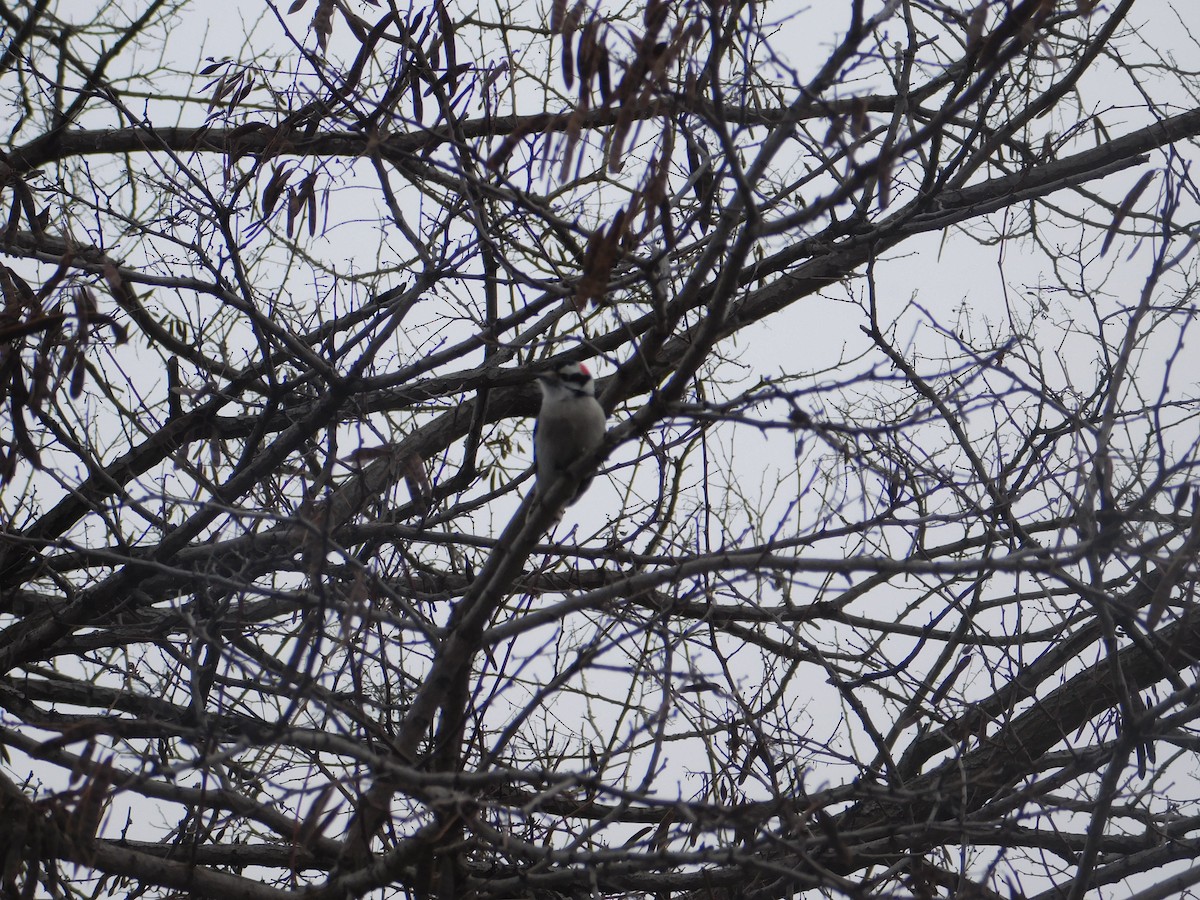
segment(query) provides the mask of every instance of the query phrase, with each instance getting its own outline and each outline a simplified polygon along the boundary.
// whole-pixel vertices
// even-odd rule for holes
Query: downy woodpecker
[[[594,380],[586,367],[578,363],[564,363],[537,378],[542,394],[542,401],[534,435],[534,445],[538,493],[546,491],[562,472],[568,469],[578,460],[589,456],[601,444],[605,432],[606,416],[595,396]],[[590,474],[579,485],[568,505],[577,501],[591,482]]]

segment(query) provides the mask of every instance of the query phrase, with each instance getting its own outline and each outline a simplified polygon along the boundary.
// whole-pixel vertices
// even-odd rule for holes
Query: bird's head
[[[595,388],[594,379],[586,366],[577,362],[567,362],[557,365],[552,369],[537,376],[539,385],[545,397],[563,394],[594,396]]]

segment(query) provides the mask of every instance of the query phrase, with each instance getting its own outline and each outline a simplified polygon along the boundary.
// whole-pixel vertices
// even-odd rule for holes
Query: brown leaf
[[[295,837],[295,841],[298,846],[306,848],[311,838],[322,831],[322,816],[334,792],[334,787],[333,783],[327,783],[314,799],[304,820],[300,824]]]
[[[308,225],[310,236],[315,235],[317,214],[317,203],[315,193],[315,186],[318,173],[314,170],[308,174],[299,186],[299,193],[306,203],[309,220]]]
[[[13,203],[11,207],[8,222],[4,234],[5,242],[12,242],[20,230],[20,216],[21,208],[18,203]]]
[[[110,292],[116,302],[124,308],[136,307],[138,303],[138,298],[131,285],[125,281],[117,267],[111,263],[106,263],[102,270],[103,276]]]
[[[22,179],[14,177],[9,183],[20,206],[24,212],[31,229],[36,233],[40,232],[39,219],[39,214],[36,208],[36,203],[32,192],[28,186]]]
[[[642,222],[642,233],[649,232],[653,226],[661,204],[665,201],[667,194],[667,186],[670,168],[670,150],[664,145],[662,160],[652,159],[650,167],[652,173],[646,186],[644,196],[645,211]],[[670,119],[667,119],[666,128],[670,130]]]
[[[0,290],[5,300],[5,306],[4,315],[19,318],[23,310],[32,314],[38,311],[36,296],[31,287],[13,270],[5,266],[0,266]]]
[[[81,395],[84,384],[86,372],[86,364],[84,355],[81,352],[76,359],[72,372],[69,391],[72,398],[77,398]]]
[[[486,93],[509,68],[509,64],[507,60],[502,60],[489,68],[480,89],[480,93]]]
[[[454,29],[454,25],[442,0],[435,0],[435,10],[437,15],[442,41],[446,55],[446,68],[451,71],[457,66]]]
[[[303,199],[294,188],[288,187],[288,200],[286,230],[290,237],[292,234],[297,215],[303,207]]]
[[[420,120],[423,116],[423,104],[420,73],[414,68],[414,76],[411,80],[410,84],[412,101],[412,108],[413,116],[416,120]]]
[[[582,21],[586,10],[586,0],[577,0],[564,21],[564,28],[570,31],[574,31]]]
[[[975,7],[968,18],[966,28],[966,47],[969,52],[979,44],[983,36],[986,23],[989,3],[985,0]]]
[[[1108,250],[1121,225],[1143,192],[1157,174],[1156,170],[1152,170],[1145,173],[1128,193],[1117,210],[1111,223],[1106,232],[1100,255],[1104,256]]]
[[[226,139],[226,146],[230,164],[234,164],[242,157],[251,152],[251,143],[245,139],[250,135],[264,132],[273,133],[275,129],[263,122],[256,121],[244,123],[231,130]],[[234,99],[230,103],[230,110],[238,101]],[[239,95],[243,95],[243,91],[239,90]]]
[[[850,120],[850,130],[852,137],[856,140],[860,139],[866,135],[870,129],[869,107],[866,98],[858,98],[853,102]]]
[[[644,32],[641,45],[645,48],[651,47],[657,43],[657,35],[665,22],[669,11],[669,5],[663,0],[649,0],[644,11]]]
[[[618,244],[625,230],[627,214],[626,208],[622,208],[616,215],[608,231],[599,228],[591,235],[584,256],[583,273],[578,284],[575,302],[576,308],[581,312],[590,300],[597,304],[607,291],[609,276],[617,258]]]
[[[228,105],[228,111],[233,112],[236,108],[256,86],[254,77],[251,75],[245,79],[241,88],[232,96]]]
[[[206,108],[206,114],[211,113],[227,94],[231,92],[239,84],[243,74],[239,72],[233,75],[225,74],[215,81],[215,88],[213,93]]]
[[[489,169],[498,170],[503,162],[510,156],[515,148],[525,137],[534,132],[546,128],[552,120],[550,113],[533,116],[521,123],[504,139],[499,148],[490,155],[486,163]]]
[[[575,68],[572,45],[572,34],[566,31],[562,36],[561,66],[562,70],[562,74],[566,88],[571,89],[574,85],[574,72]]]
[[[584,119],[588,111],[587,98],[583,96],[580,103],[568,119],[564,132],[566,139],[563,148],[563,157],[559,175],[560,181],[566,181],[569,176],[571,163],[574,157],[574,152],[582,133]]]
[[[879,206],[880,210],[885,210],[888,206],[890,202],[891,177],[892,167],[890,160],[884,159],[879,162],[877,177],[878,177],[877,191]]]
[[[282,164],[276,164],[271,178],[263,190],[262,203],[265,218],[270,216],[285,188],[293,168],[287,168]]]
[[[400,464],[410,496],[416,504],[424,508],[428,508],[433,498],[433,491],[421,458],[417,453],[411,453],[400,460]]]
[[[594,16],[589,21],[580,34],[576,63],[576,70],[581,80],[581,92],[589,85],[590,79],[595,72],[596,50],[596,36],[597,24]]]
[[[605,45],[602,41],[598,47],[596,67],[599,76],[601,97],[605,105],[609,103],[613,94],[611,84],[609,55]]]
[[[318,0],[318,6],[311,24],[312,29],[317,33],[319,48],[323,51],[327,48],[328,40],[332,33],[332,19],[335,6],[334,0]]]
[[[846,121],[844,117],[835,117],[830,120],[830,124],[823,142],[823,146],[827,148],[835,145],[840,139],[845,127]]]
[[[632,124],[632,105],[626,104],[621,108],[615,125],[610,136],[610,143],[608,157],[608,167],[610,172],[615,173],[620,172],[623,166],[623,148]]]
[[[87,286],[81,286],[73,292],[74,307],[78,326],[78,330],[81,335],[86,335],[90,327],[90,322],[93,314],[97,312],[97,305],[94,293]]]
[[[414,39],[415,43],[419,44],[423,43],[429,32],[430,23],[426,21],[424,30],[417,34],[424,19],[425,10],[421,10],[413,18],[408,27],[408,31],[410,35],[417,35]]]

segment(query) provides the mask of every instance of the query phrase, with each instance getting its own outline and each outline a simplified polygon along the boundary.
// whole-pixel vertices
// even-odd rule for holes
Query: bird
[[[580,459],[590,456],[601,444],[606,428],[606,414],[595,396],[595,382],[588,369],[579,362],[565,362],[536,377],[543,397],[534,433],[534,449],[536,468],[536,494],[544,494],[563,472]],[[592,477],[589,473],[580,483],[574,494],[567,502],[568,506],[577,501],[591,483]]]

